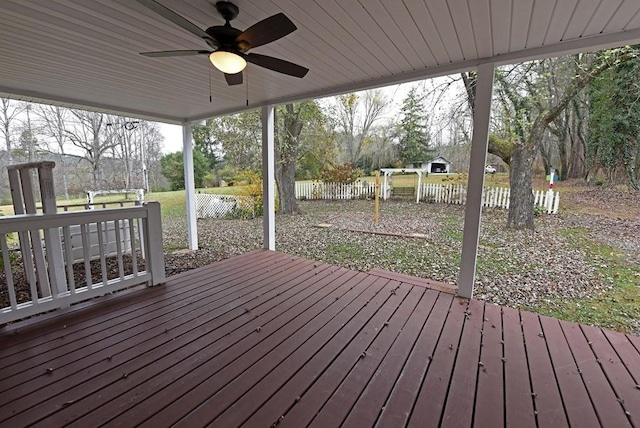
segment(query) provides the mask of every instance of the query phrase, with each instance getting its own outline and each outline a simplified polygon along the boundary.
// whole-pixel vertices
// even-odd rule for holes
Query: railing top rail
[[[147,218],[148,208],[144,206],[122,207],[102,210],[80,211],[73,211],[61,212],[53,214],[25,214],[0,217],[0,234],[27,231],[35,229],[55,228],[70,225],[119,220],[123,220],[131,218]]]
[[[94,205],[98,206],[103,205],[111,205],[130,204],[134,204],[142,201],[136,200],[122,200],[120,201],[114,201],[96,202],[90,203],[88,202],[75,204],[59,205],[56,207],[63,210],[67,208],[85,207]],[[37,208],[42,209],[39,205]]]
[[[16,170],[36,168],[55,168],[55,162],[51,161],[42,161],[40,162],[34,162],[18,164],[11,165],[7,166],[7,170]]]

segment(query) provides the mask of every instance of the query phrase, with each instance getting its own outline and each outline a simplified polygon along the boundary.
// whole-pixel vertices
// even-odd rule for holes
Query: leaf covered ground
[[[506,228],[506,210],[485,209],[483,213],[475,292],[474,297],[499,304],[540,312],[566,319],[632,332],[640,332],[640,202],[636,193],[598,190],[569,191],[564,199],[567,209],[561,209],[559,215],[537,217],[535,230],[511,230]],[[363,271],[379,268],[455,284],[458,276],[463,232],[464,206],[416,203],[405,200],[381,202],[380,223],[373,225],[373,201],[317,201],[300,203],[304,214],[300,216],[276,216],[276,250]],[[197,221],[201,249],[197,252],[180,252],[167,255],[167,270],[170,274],[262,247],[262,219],[248,220],[205,219]],[[166,217],[164,221],[165,244],[172,249],[187,246],[184,219]],[[385,234],[362,233],[366,230]],[[327,223],[330,227],[316,227]],[[420,237],[406,237],[417,233]]]

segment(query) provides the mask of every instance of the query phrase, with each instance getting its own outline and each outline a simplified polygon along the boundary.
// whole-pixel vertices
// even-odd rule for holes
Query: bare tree
[[[7,150],[9,163],[12,161],[13,139],[15,123],[18,117],[25,109],[25,104],[21,102],[5,98],[2,98],[0,108],[1,109],[0,116],[0,131],[4,137],[6,150]]]
[[[70,110],[75,120],[66,131],[71,143],[81,151],[83,158],[91,165],[92,185],[95,189],[99,188],[100,171],[104,155],[116,145],[118,144],[117,140],[108,136],[105,131],[106,124],[105,115],[100,113],[76,110]]]
[[[50,151],[59,154],[59,164],[56,169],[62,175],[64,198],[69,199],[67,169],[67,165],[65,145],[69,140],[66,131],[66,122],[70,119],[71,115],[69,109],[57,106],[41,105],[35,105],[34,112],[40,121],[39,132],[46,137],[45,143]],[[50,145],[49,141],[54,143]]]
[[[335,100],[332,110],[333,116],[335,118],[338,134],[343,151],[343,161],[348,162],[355,163],[360,159],[365,141],[370,135],[373,125],[383,116],[387,109],[388,101],[380,90],[372,90],[359,93],[352,93],[338,96]]]

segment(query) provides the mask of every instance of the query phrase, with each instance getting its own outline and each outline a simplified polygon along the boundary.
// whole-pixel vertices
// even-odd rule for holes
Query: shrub
[[[352,163],[347,163],[340,165],[334,165],[324,169],[321,172],[321,180],[327,183],[332,183],[353,184],[359,178],[363,176],[363,172]]]

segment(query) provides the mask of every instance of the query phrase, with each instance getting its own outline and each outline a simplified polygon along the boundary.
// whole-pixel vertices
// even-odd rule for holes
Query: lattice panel
[[[205,194],[196,194],[196,210],[198,218],[255,218],[254,201],[252,197],[244,196]]]

